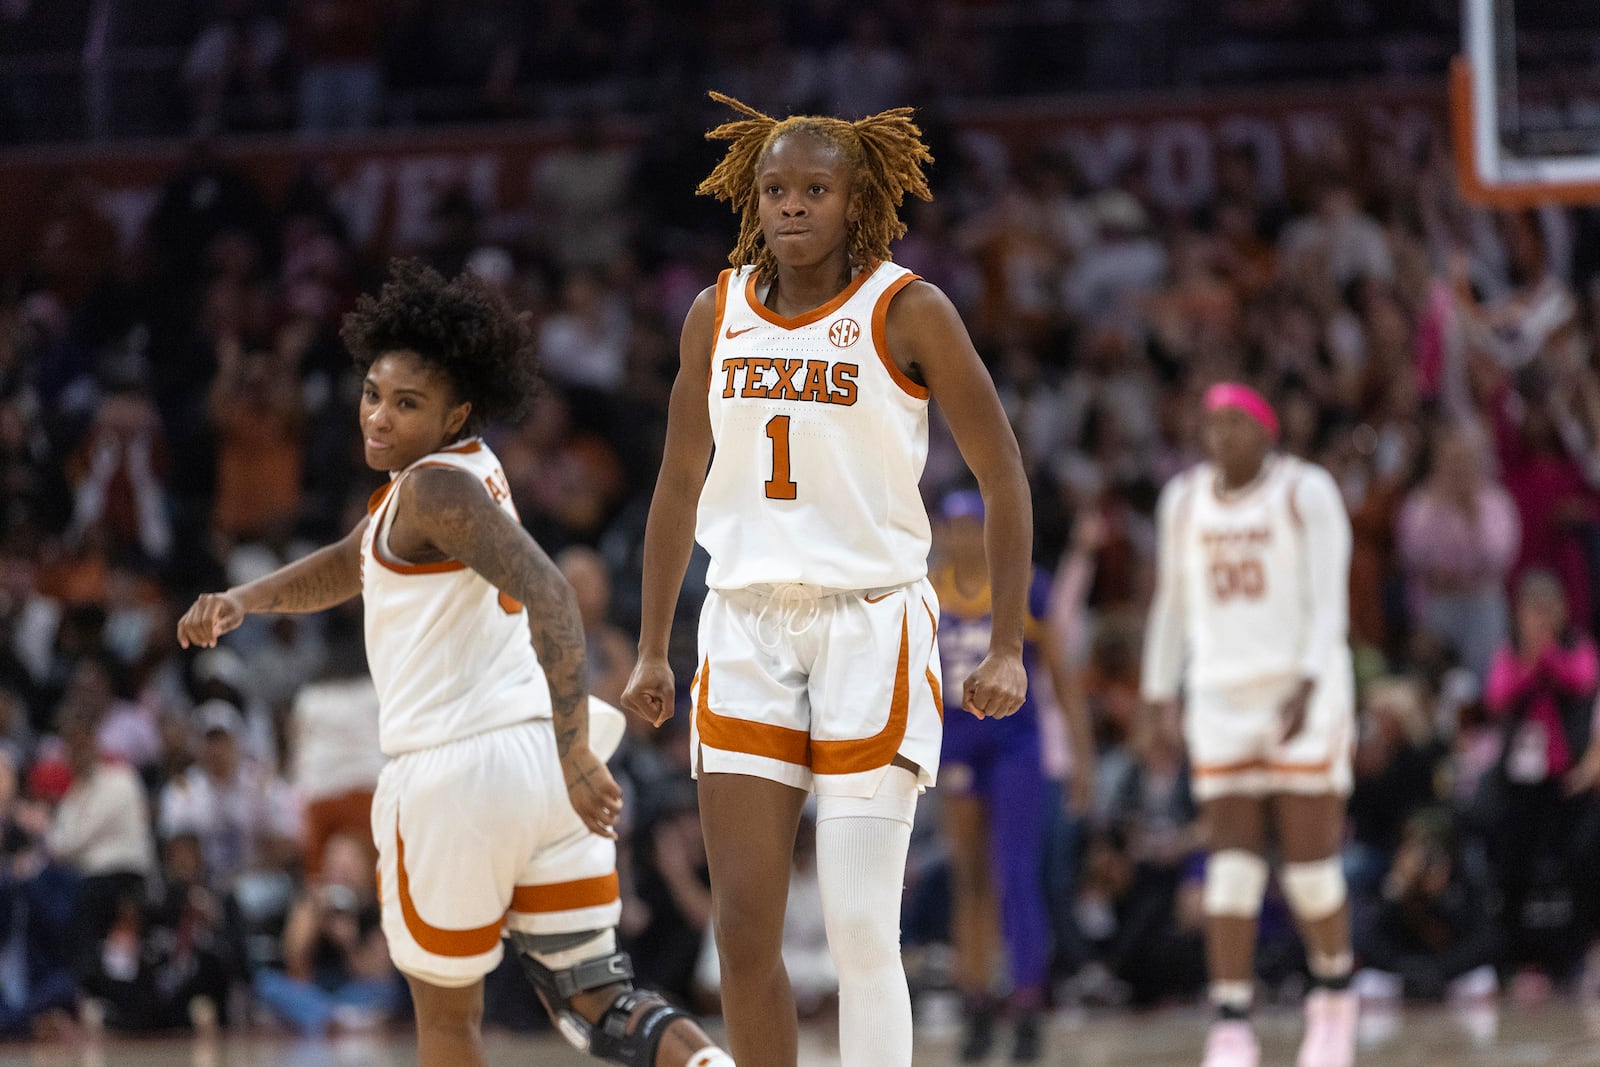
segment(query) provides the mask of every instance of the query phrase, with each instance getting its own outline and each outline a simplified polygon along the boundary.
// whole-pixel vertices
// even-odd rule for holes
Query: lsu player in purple
[[[1082,769],[1094,756],[1082,700],[1077,700],[1065,667],[1045,651],[1062,645],[1044,639],[1050,587],[1049,576],[1035,570],[1029,589],[1023,660],[1029,679],[1028,695],[1017,714],[987,721],[961,711],[960,683],[989,650],[991,622],[981,495],[975,491],[956,491],[941,502],[936,542],[939,560],[931,576],[942,607],[938,641],[943,671],[944,732],[939,783],[941,826],[951,860],[952,928],[956,977],[965,1001],[966,1030],[960,1052],[963,1063],[985,1060],[992,1046],[996,1007],[989,995],[996,951],[994,932],[997,927],[1006,948],[1012,989],[1008,1007],[1015,1024],[1013,1062],[1032,1062],[1042,1055],[1040,1018],[1049,974],[1052,940],[1043,869],[1047,814],[1054,795],[1045,775],[1040,733],[1040,707],[1060,708],[1067,714],[1075,768]],[[1048,688],[1061,699],[1044,698]]]

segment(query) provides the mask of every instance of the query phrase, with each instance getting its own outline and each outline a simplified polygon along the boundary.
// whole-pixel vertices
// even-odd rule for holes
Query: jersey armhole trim
[[[915,273],[908,273],[889,285],[878,298],[872,311],[872,325],[873,341],[878,357],[893,381],[907,394],[916,399],[926,401],[929,397],[929,390],[924,386],[919,385],[901,370],[894,361],[889,350],[887,336],[887,318],[890,302],[902,290],[913,282],[921,280]]]
[[[727,268],[720,272],[715,290],[715,308],[711,344],[708,354],[707,388],[709,392],[714,376],[716,363],[715,354],[725,318],[727,297],[735,271],[731,268]]]
[[[465,570],[466,564],[457,560],[446,560],[419,564],[406,562],[389,556],[386,546],[387,534],[392,521],[389,508],[398,497],[397,492],[386,492],[374,520],[376,527],[373,533],[372,546],[373,557],[385,568],[393,572],[410,576],[449,573]],[[419,463],[408,469],[405,473],[424,468],[441,468],[472,473],[455,464],[435,461]],[[402,478],[396,478],[390,484],[389,489],[397,488]]]

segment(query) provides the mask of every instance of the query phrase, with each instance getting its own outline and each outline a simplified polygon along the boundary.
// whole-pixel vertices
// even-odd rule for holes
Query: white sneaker
[[[1249,1022],[1242,1020],[1218,1020],[1212,1024],[1208,1034],[1202,1067],[1259,1067],[1260,1054],[1259,1045]]]
[[[1297,1059],[1297,1067],[1352,1067],[1354,1062],[1358,1015],[1358,1002],[1355,994],[1349,990],[1336,992],[1318,988],[1306,997],[1306,1030]]]

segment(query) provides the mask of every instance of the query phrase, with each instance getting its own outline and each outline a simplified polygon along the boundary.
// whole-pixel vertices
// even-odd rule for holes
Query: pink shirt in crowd
[[[1475,518],[1470,519],[1460,509],[1423,489],[1415,490],[1403,504],[1398,520],[1399,549],[1406,568],[1424,587],[1417,593],[1474,592],[1486,585],[1499,585],[1516,557],[1520,538],[1520,523],[1512,499],[1499,485],[1487,485],[1479,491]]]
[[[1593,641],[1585,635],[1572,647],[1551,646],[1535,662],[1525,662],[1513,647],[1505,646],[1496,654],[1486,685],[1486,706],[1494,716],[1506,716],[1518,701],[1532,695],[1526,722],[1542,725],[1545,734],[1547,775],[1554,778],[1568,770],[1580,754],[1569,751],[1557,699],[1592,699],[1600,676],[1600,659]]]

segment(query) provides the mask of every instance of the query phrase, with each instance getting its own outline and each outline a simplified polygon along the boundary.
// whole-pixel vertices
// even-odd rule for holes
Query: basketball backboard
[[[1600,203],[1600,4],[1590,0],[1463,0],[1463,54],[1453,63],[1450,75],[1451,124],[1458,178],[1463,194],[1470,200],[1495,207],[1514,208],[1546,203]]]

